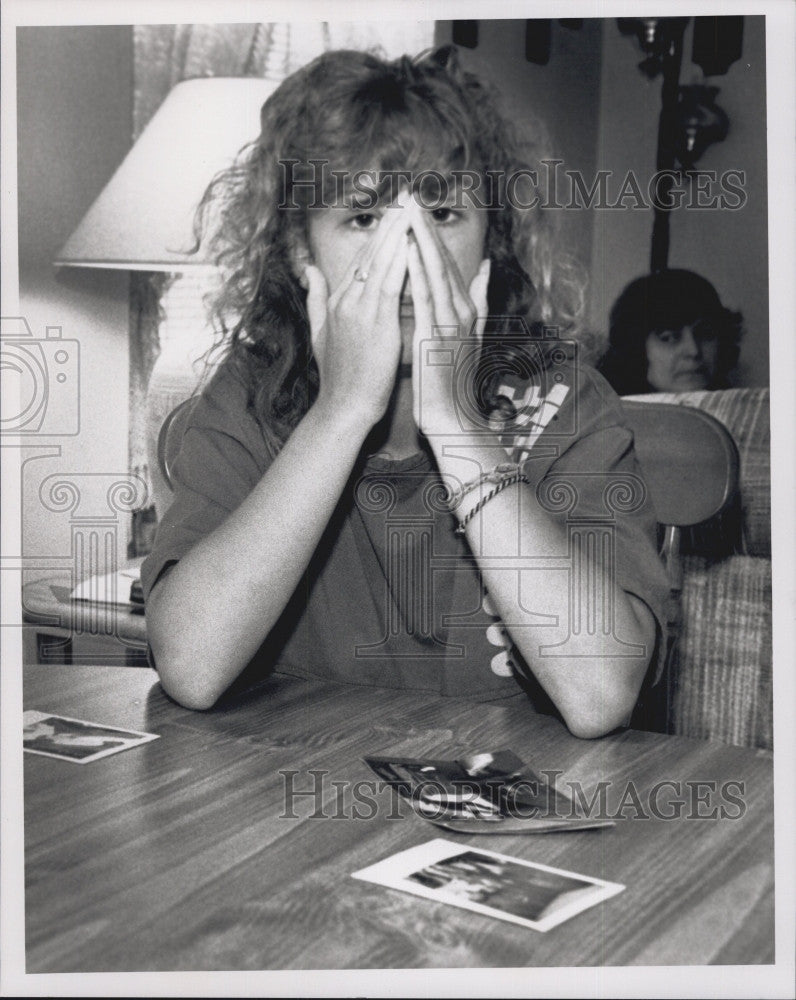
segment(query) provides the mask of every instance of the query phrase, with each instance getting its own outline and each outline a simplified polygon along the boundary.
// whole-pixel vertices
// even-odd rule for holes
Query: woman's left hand
[[[460,432],[462,427],[457,415],[454,394],[454,376],[461,359],[461,352],[479,348],[487,315],[487,291],[491,262],[486,258],[467,288],[458,266],[418,203],[412,201],[408,207],[413,214],[408,260],[408,266],[415,319],[412,372],[414,401],[413,414],[417,427],[426,434]],[[425,360],[430,340],[440,340],[440,350],[451,349],[451,363],[432,364]]]

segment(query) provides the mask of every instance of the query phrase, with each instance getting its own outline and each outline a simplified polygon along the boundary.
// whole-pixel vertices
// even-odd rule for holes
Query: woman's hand
[[[329,294],[326,279],[318,267],[310,264],[305,271],[308,287],[307,305],[313,349],[320,372],[319,402],[358,413],[372,425],[385,413],[392,392],[401,351],[399,300],[407,269],[407,231],[410,221],[406,195],[397,199],[396,205],[385,212],[374,235],[351,262],[339,286]]]
[[[446,433],[460,428],[456,413],[453,388],[455,367],[461,350],[467,350],[473,346],[472,338],[480,345],[487,314],[487,291],[491,261],[484,259],[467,289],[456,263],[420,206],[413,202],[409,209],[413,236],[410,240],[408,251],[408,267],[416,322],[413,351],[413,370],[414,418],[417,425],[425,434]],[[454,353],[450,364],[431,365],[423,363],[423,342],[436,337],[451,338]]]

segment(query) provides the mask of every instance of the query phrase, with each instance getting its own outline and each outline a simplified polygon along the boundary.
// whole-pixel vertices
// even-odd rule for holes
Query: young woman
[[[359,52],[330,52],[288,78],[263,107],[261,135],[209,192],[204,215],[213,220],[224,284],[215,312],[229,348],[226,359],[193,408],[174,471],[175,495],[142,573],[152,654],[166,691],[189,708],[209,708],[247,667],[362,683],[487,699],[519,695],[559,712],[573,733],[592,738],[627,722],[645,678],[656,675],[666,584],[653,546],[654,521],[617,400],[602,380],[549,327],[570,321],[556,305],[556,268],[542,212],[526,208],[513,180],[530,176],[517,144],[480,81],[461,71],[450,48],[393,63]]]
[[[726,388],[729,384],[729,376],[738,359],[742,324],[741,314],[725,308],[711,283],[690,270],[672,269],[640,277],[628,284],[614,304],[610,318],[609,349],[596,366],[619,395]]]

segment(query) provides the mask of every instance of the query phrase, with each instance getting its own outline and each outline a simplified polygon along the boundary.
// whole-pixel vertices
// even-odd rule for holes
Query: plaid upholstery
[[[772,631],[771,560],[742,555],[734,555],[712,564],[702,555],[684,558],[683,616],[674,681],[673,708],[673,727],[675,732],[695,738],[715,739],[734,744],[772,748]]]
[[[765,388],[663,394],[633,397],[651,402],[690,405],[710,413],[728,428],[738,447],[740,459],[740,497],[743,534],[741,553],[716,558],[716,553],[685,555],[683,562],[682,628],[673,666],[673,730],[682,735],[770,749],[773,745],[771,544],[770,441],[769,390]]]

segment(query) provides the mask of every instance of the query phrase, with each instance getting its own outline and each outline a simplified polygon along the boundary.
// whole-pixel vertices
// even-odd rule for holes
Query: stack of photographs
[[[511,750],[479,752],[453,760],[437,760],[390,757],[369,757],[364,760],[375,773],[409,804],[416,815],[442,828],[469,833],[535,833],[587,829],[614,825],[611,820],[589,818],[580,814],[573,800],[528,768]]]

